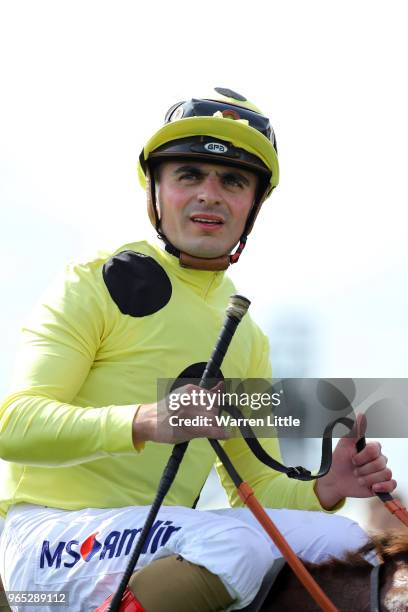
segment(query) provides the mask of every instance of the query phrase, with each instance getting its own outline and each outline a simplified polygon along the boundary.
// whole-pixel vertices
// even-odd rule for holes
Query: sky
[[[116,248],[127,242],[155,235],[146,218],[144,194],[137,182],[135,168],[142,145],[161,124],[167,107],[181,99],[210,96],[213,86],[231,87],[255,102],[271,120],[277,135],[281,175],[280,184],[262,210],[242,258],[230,273],[241,292],[252,300],[251,312],[270,336],[275,374],[329,377],[407,377],[408,311],[406,228],[407,185],[406,176],[408,134],[406,72],[407,46],[405,1],[292,0],[221,3],[210,0],[197,7],[184,0],[175,3],[83,0],[6,2],[0,1],[0,279],[2,291],[0,393],[4,395],[9,387],[21,325],[44,290],[68,260],[91,256],[100,248]],[[408,487],[404,471],[403,444],[390,439],[385,443],[397,477]]]

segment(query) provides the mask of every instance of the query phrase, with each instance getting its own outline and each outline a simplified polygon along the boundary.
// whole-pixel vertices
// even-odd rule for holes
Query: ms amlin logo
[[[71,568],[79,562],[90,562],[93,558],[97,563],[104,559],[129,555],[132,549],[135,538],[142,531],[142,527],[136,529],[112,530],[105,536],[102,542],[97,539],[98,532],[93,533],[81,542],[75,539],[67,541],[59,541],[52,547],[49,540],[43,540],[40,558],[40,568],[49,567],[58,568],[62,567]],[[153,524],[142,550],[142,555],[147,553],[154,554],[158,548],[165,545],[173,533],[181,529],[181,526],[174,526],[172,521],[157,521]]]

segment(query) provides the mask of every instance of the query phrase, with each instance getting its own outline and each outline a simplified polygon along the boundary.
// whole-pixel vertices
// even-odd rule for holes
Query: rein
[[[354,425],[354,421],[347,417],[340,417],[327,425],[324,430],[322,438],[322,455],[320,467],[317,473],[313,474],[308,470],[302,466],[288,467],[276,460],[265,451],[259,442],[250,426],[239,424],[238,426],[246,443],[252,452],[260,462],[277,471],[285,474],[290,478],[303,481],[310,481],[324,476],[329,472],[332,462],[332,440],[334,428],[339,424],[343,424],[351,431]],[[378,492],[374,494],[381,500],[388,511],[401,521],[404,525],[408,527],[408,511],[399,500],[394,499],[392,494]],[[243,417],[240,412],[235,406],[230,405],[222,407],[226,412],[235,418]],[[358,453],[366,447],[366,440],[363,435],[356,443],[356,449]],[[225,454],[226,459],[224,465],[228,471],[228,466],[233,466]]]
[[[379,492],[375,494],[383,503],[389,512],[397,518],[408,528],[408,511],[406,507],[398,500],[394,499],[390,493],[383,493]],[[366,441],[364,436],[358,440],[356,444],[356,448],[358,452],[364,449],[366,445]]]
[[[380,612],[381,608],[380,595],[380,582],[382,570],[384,563],[374,566],[371,571],[370,578],[370,612]]]

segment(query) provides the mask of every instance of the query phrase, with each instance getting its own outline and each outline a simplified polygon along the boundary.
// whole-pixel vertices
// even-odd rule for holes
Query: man
[[[238,260],[263,202],[279,182],[275,136],[267,118],[241,95],[219,87],[209,99],[179,103],[169,110],[164,126],[149,140],[140,157],[139,178],[147,187],[149,216],[165,246],[165,250],[146,242],[125,245],[110,255],[69,267],[64,278],[24,331],[25,339],[13,393],[5,399],[0,412],[0,450],[9,470],[2,486],[1,509],[7,516],[1,543],[0,568],[7,590],[68,590],[71,610],[94,610],[118,585],[133,543],[141,529],[173,442],[192,440],[178,474],[146,542],[128,594],[135,609],[158,612],[169,610],[192,612],[243,608],[253,599],[277,551],[246,510],[237,508],[241,503],[221,464],[215,464],[233,509],[212,513],[191,509],[215,459],[206,437],[224,439],[224,447],[243,478],[249,482],[277,524],[303,559],[317,561],[363,544],[366,536],[354,522],[322,512],[339,509],[345,496],[368,497],[375,491],[392,491],[396,485],[378,443],[372,443],[356,455],[353,439],[341,439],[334,454],[332,471],[317,483],[292,481],[264,467],[252,456],[242,439],[229,438],[222,428],[211,425],[181,429],[169,427],[165,399],[157,401],[157,380],[199,377],[215,343],[233,287],[223,270]],[[241,324],[221,367],[225,378],[270,378],[268,340],[247,315]],[[179,410],[178,417],[207,415],[206,405],[195,406],[193,401]],[[262,441],[269,453],[280,458],[276,439]],[[180,389],[193,398],[194,384]]]

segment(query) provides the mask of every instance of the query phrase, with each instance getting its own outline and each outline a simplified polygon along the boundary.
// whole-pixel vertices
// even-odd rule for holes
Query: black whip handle
[[[232,316],[228,316],[221,331],[212,354],[203,373],[199,386],[208,389],[209,385],[211,388],[212,381],[217,375],[236,329],[240,321],[236,318]]]
[[[109,605],[108,612],[118,612],[120,608],[120,604],[124,593],[138,560],[148,535],[162,504],[163,500],[171,486],[177,473],[178,469],[188,445],[187,441],[174,446],[172,453],[169,459],[160,481],[156,496],[150,509],[143,528],[136,545],[133,551],[119,585]]]

